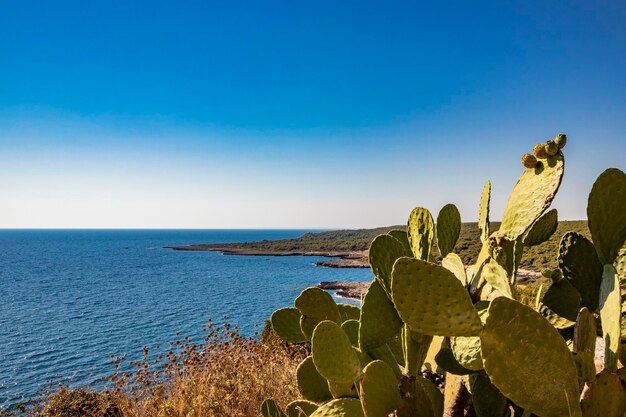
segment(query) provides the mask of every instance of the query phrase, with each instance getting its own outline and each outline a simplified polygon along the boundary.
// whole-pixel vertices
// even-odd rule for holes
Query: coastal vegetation
[[[605,170],[596,180],[589,195],[587,210],[591,239],[573,231],[561,236],[557,254],[558,268],[542,272],[552,283],[545,289],[539,288],[532,301],[520,295],[518,272],[525,249],[546,242],[557,230],[558,213],[548,209],[560,186],[564,172],[565,135],[559,135],[521,158],[525,168],[510,196],[498,231],[489,227],[491,183],[487,181],[479,201],[480,252],[474,265],[467,267],[453,249],[458,243],[461,225],[459,212],[452,203],[441,208],[435,222],[428,208],[416,207],[409,215],[407,227],[379,235],[371,243],[368,256],[374,277],[363,297],[359,313],[349,314],[324,291],[314,286],[303,291],[291,307],[280,308],[271,316],[272,329],[287,342],[311,344],[311,354],[298,366],[297,378],[302,398],[286,405],[270,397],[260,406],[263,417],[381,417],[440,416],[547,417],[625,416],[626,412],[626,331],[622,321],[626,273],[626,173],[614,168]],[[596,348],[598,334],[603,345],[598,374]],[[442,261],[437,260],[432,251],[435,241]]]

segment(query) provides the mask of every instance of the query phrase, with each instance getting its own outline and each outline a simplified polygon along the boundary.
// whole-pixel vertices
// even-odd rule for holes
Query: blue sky
[[[22,1],[0,3],[0,227],[78,227],[301,228],[365,227],[403,223],[413,206],[423,205],[435,212],[448,201],[458,204],[464,221],[475,221],[479,194],[486,178],[493,182],[493,219],[499,219],[508,195],[522,169],[518,158],[535,144],[564,131],[568,136],[566,177],[555,204],[564,220],[585,218],[587,195],[596,176],[607,167],[626,168],[626,4],[620,1],[404,2],[223,2]]]

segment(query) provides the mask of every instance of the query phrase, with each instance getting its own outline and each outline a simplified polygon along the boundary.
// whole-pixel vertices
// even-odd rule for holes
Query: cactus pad
[[[393,304],[386,294],[378,280],[374,280],[364,295],[361,311],[361,316],[359,332],[359,345],[363,351],[368,351],[386,343],[399,332],[402,326],[402,322]]]
[[[600,315],[602,323],[602,329],[605,342],[605,369],[614,373],[617,369],[618,352],[620,343],[621,323],[620,325],[621,311],[621,302],[619,280],[614,267],[611,265],[605,265],[603,275],[600,291]]]
[[[300,322],[303,333],[309,341],[315,328],[321,321],[329,320],[341,325],[342,319],[338,307],[330,295],[325,291],[316,287],[311,287],[304,290],[295,300],[294,305],[299,310],[302,315],[301,322]]]
[[[359,321],[352,319],[342,322],[341,329],[345,332],[349,339],[353,347],[358,347],[358,343]]]
[[[390,293],[391,281],[391,274],[393,266],[397,258],[404,256],[412,256],[411,252],[406,253],[406,247],[397,239],[390,235],[383,234],[376,237],[372,242],[369,249],[369,263],[375,276],[382,285],[386,292]]]
[[[503,295],[509,298],[514,298],[513,293],[513,289],[509,282],[510,281],[506,271],[502,266],[492,259],[482,267],[482,278],[489,283],[492,287],[496,289]]]
[[[405,252],[409,255],[406,256],[412,256],[412,252],[411,245],[408,239],[408,236],[406,230],[396,229],[390,230],[387,234],[395,238],[401,242],[405,248]]]
[[[485,326],[481,335],[482,351],[484,367],[492,382],[505,396],[529,411],[541,416],[550,417],[570,416],[575,417],[581,416],[576,365],[566,343],[556,329],[534,310],[516,301],[500,296],[491,302]]]
[[[598,375],[593,382],[589,385],[589,389],[585,392],[582,398],[581,404],[584,417],[623,417],[626,412],[626,390],[619,376],[614,373],[606,372]]]
[[[318,324],[312,336],[311,347],[314,364],[320,374],[329,381],[340,383],[350,383],[356,380],[361,373],[361,364],[358,356],[352,347],[352,345],[346,333],[334,322],[326,320]]]
[[[589,229],[600,260],[605,264],[613,263],[620,249],[626,241],[626,174],[618,169],[612,168],[603,172],[596,180],[589,195],[587,210]]]
[[[301,314],[297,308],[283,308],[275,311],[272,315],[270,320],[271,322],[272,328],[279,337],[288,342],[295,343],[299,343],[307,341],[307,339],[302,332],[300,325]]]
[[[266,399],[261,405],[261,413],[263,417],[285,417],[285,415],[277,404],[273,399]]]
[[[480,337],[456,337],[451,340],[451,349],[457,362],[466,369],[474,371],[481,370],[483,367],[481,352]]]
[[[461,217],[457,207],[453,204],[446,204],[440,211],[437,218],[436,227],[437,244],[442,257],[445,257],[448,253],[452,252],[456,244],[460,234],[461,224]]]
[[[569,322],[565,327],[570,327],[577,319],[581,306],[581,295],[572,285],[568,280],[562,280],[552,284],[546,292],[541,300],[542,308],[545,306],[552,312],[565,319]]]
[[[314,364],[312,356],[307,356],[299,365],[296,371],[297,383],[300,394],[306,399],[316,403],[320,403],[329,400],[333,398],[329,389],[327,380],[319,374]]]
[[[526,232],[531,226],[551,204],[561,183],[564,170],[564,160],[562,154],[550,156],[535,168],[527,168],[520,177],[513,189],[504,212],[500,229],[501,236],[513,241]]]
[[[350,304],[340,303],[342,304],[337,304],[341,318],[342,322],[349,320],[359,320],[360,316],[360,309],[354,305]]]
[[[426,208],[416,207],[410,214],[407,226],[408,239],[410,243],[413,254],[417,259],[425,260],[429,259],[431,249],[435,230],[432,215]]]
[[[404,360],[407,374],[412,375],[416,375],[420,372],[427,355],[433,337],[412,331],[405,325],[403,332],[404,342],[404,353],[405,357]]]
[[[407,258],[400,258],[395,263],[392,276],[392,298],[400,317],[413,331],[429,335],[456,336],[475,336],[479,334],[482,326],[477,313],[466,290],[453,273],[443,267],[417,259]]]
[[[502,417],[504,413],[507,404],[507,400],[491,382],[488,376],[482,372],[478,372],[468,376],[468,381],[469,389],[471,393],[477,417]]]
[[[455,253],[452,252],[446,255],[442,261],[442,266],[452,272],[459,280],[465,287],[468,282],[466,271],[464,264],[460,257]]]
[[[309,401],[303,400],[296,400],[286,405],[285,412],[288,417],[307,417],[315,411],[319,407],[314,403]]]
[[[455,356],[450,347],[450,342],[448,338],[445,338],[442,343],[440,348],[435,357],[436,364],[442,369],[448,373],[455,375],[467,375],[475,371],[466,368],[458,362]]]
[[[485,184],[482,191],[479,206],[478,226],[481,231],[481,241],[485,242],[488,238],[490,234],[489,225],[490,198],[491,190],[491,184],[489,180]]]
[[[402,406],[402,400],[399,389],[399,379],[385,362],[377,360],[367,365],[364,371],[363,377],[361,381],[361,403],[366,417],[377,417],[389,415]]]
[[[532,226],[525,236],[523,242],[525,246],[533,246],[538,245],[548,240],[553,235],[557,228],[558,224],[558,214],[556,209],[552,209],[543,214]]]
[[[329,402],[320,407],[308,417],[364,417],[363,410],[360,401],[354,398],[341,398]]]
[[[592,243],[582,235],[574,232],[568,232],[562,238],[560,243],[558,259],[559,266],[564,275],[579,292],[582,298],[582,305],[588,307],[592,312],[597,310],[603,267],[598,258],[594,247]]]

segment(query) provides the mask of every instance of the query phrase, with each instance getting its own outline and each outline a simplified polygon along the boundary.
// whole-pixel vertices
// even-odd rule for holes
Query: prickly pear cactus
[[[285,415],[275,401],[271,399],[267,399],[262,403],[261,408],[261,413],[263,417],[286,417]]]
[[[487,181],[484,186],[481,195],[479,207],[479,212],[478,225],[481,232],[481,241],[484,242],[487,240],[490,234],[489,225],[489,218],[491,187],[491,182]]]
[[[402,400],[399,389],[399,379],[394,373],[392,369],[384,362],[376,360],[372,362],[365,367],[363,377],[361,381],[361,403],[366,417],[372,417],[387,416],[399,409],[402,405]]]
[[[548,240],[553,235],[557,228],[558,224],[558,214],[556,209],[552,209],[543,214],[531,227],[524,237],[523,242],[524,246],[533,246],[538,245]]]
[[[442,266],[452,272],[459,280],[464,286],[468,285],[467,279],[467,275],[465,267],[462,260],[456,253],[450,253],[446,255],[442,261]]]
[[[574,332],[573,349],[574,358],[578,369],[579,385],[582,389],[585,383],[589,383],[594,380],[596,373],[595,360],[596,333],[597,334],[595,318],[585,306],[580,311],[577,318]]]
[[[320,407],[308,417],[364,417],[363,410],[360,402],[358,399],[350,398],[340,398],[329,402]]]
[[[516,301],[500,296],[491,302],[485,326],[481,336],[482,351],[484,367],[492,382],[505,396],[527,410],[540,416],[551,417],[570,416],[577,417],[581,416],[576,365],[566,343],[556,329],[538,313]],[[518,376],[523,376],[521,384]]]
[[[395,335],[399,332],[403,324],[392,302],[388,297],[378,280],[374,280],[364,295],[362,304],[359,334],[359,345],[363,351],[367,351],[376,348],[385,344]]]
[[[328,386],[328,382],[324,377],[320,375],[315,366],[312,356],[307,356],[299,365],[296,372],[298,388],[303,398],[316,403],[321,403],[332,399],[332,396]]]
[[[340,383],[351,383],[358,379],[361,373],[362,367],[359,358],[346,334],[335,322],[329,321],[323,321],[316,326],[311,340],[313,361],[318,372],[325,378],[330,381]]]
[[[587,211],[589,229],[596,249],[601,262],[605,264],[610,264],[614,262],[620,249],[626,241],[626,174],[618,169],[612,168],[603,172],[595,182],[589,195]]]
[[[386,292],[390,293],[391,283],[391,274],[394,262],[400,257],[407,256],[412,256],[412,252],[406,251],[406,246],[392,235],[378,235],[372,242],[369,249],[369,263],[376,278],[380,283]]]
[[[299,310],[302,316],[301,321],[301,328],[303,333],[309,341],[316,326],[321,322],[325,320],[330,320],[338,324],[342,323],[341,315],[337,306],[330,295],[325,291],[319,288],[311,287],[304,290],[296,299],[294,303],[296,308]]]
[[[277,335],[287,342],[296,343],[305,342],[307,339],[301,330],[300,321],[302,316],[298,309],[294,308],[283,308],[275,311],[272,315],[270,320],[272,328]]]
[[[285,411],[287,417],[307,417],[315,411],[318,407],[316,404],[309,401],[303,400],[297,400],[290,403],[286,406]]]
[[[603,336],[605,340],[605,369],[611,372],[615,372],[617,368],[618,353],[620,342],[621,325],[620,321],[621,317],[621,302],[619,280],[614,267],[611,265],[605,265],[603,274],[602,283],[600,290],[600,315],[602,322],[602,326]]]
[[[433,219],[431,214],[426,208],[416,207],[410,214],[407,226],[408,239],[410,243],[415,258],[423,260],[428,260],[432,246],[435,231]]]
[[[466,290],[453,273],[442,267],[418,259],[408,258],[401,258],[396,261],[393,269],[392,288],[392,300],[401,318],[413,331],[429,335],[456,336],[475,336],[479,334],[482,326],[477,313]]]
[[[564,159],[560,153],[544,160],[534,168],[527,168],[519,179],[510,196],[504,212],[500,229],[500,235],[505,238],[514,241],[528,230],[550,205],[556,194],[561,183],[564,170]]]
[[[578,291],[582,298],[582,304],[587,307],[592,311],[596,311],[598,307],[600,287],[602,279],[602,275],[603,267],[598,258],[593,244],[581,234],[569,232],[562,237],[560,244],[558,258],[559,266],[564,276]]]
[[[507,399],[491,382],[488,376],[483,372],[478,372],[472,374],[467,377],[468,387],[472,395],[475,410],[477,417],[503,417],[507,404]]]
[[[623,382],[617,374],[609,372],[598,374],[598,375],[590,385],[589,388],[583,395],[581,404],[583,413],[583,417],[623,417],[626,412],[626,389]]]
[[[461,226],[461,217],[458,210],[454,204],[446,204],[440,211],[437,217],[436,229],[437,239],[437,243],[441,256],[445,257],[448,254],[453,251],[460,234]]]

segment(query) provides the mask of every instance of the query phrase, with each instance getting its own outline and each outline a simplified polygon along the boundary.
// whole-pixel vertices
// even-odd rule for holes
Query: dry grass
[[[114,358],[114,364],[117,371],[108,380],[106,391],[100,392],[62,389],[48,396],[44,403],[28,412],[30,416],[63,417],[205,417],[221,416],[238,417],[259,416],[260,405],[265,398],[273,398],[283,407],[298,397],[295,373],[297,365],[308,354],[306,346],[286,346],[274,336],[265,336],[262,341],[240,335],[236,329],[226,325],[218,326],[210,323],[204,328],[205,336],[203,343],[196,344],[189,337],[171,342],[167,349],[156,348],[154,353],[145,348],[142,360],[128,363],[124,357]]]

